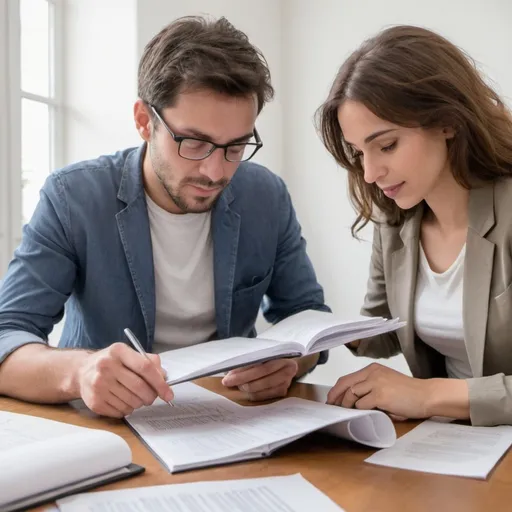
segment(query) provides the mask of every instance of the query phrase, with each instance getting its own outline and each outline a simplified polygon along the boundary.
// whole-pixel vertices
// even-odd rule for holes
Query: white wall
[[[132,109],[136,96],[136,75],[138,59],[136,52],[136,0],[62,0],[63,22],[62,52],[63,62],[63,147],[62,156],[64,165],[110,153],[141,143],[134,125]],[[64,321],[56,325],[50,336],[50,344],[56,345],[61,335]]]
[[[64,66],[64,162],[69,163],[95,157],[141,143],[134,125],[132,109],[136,96],[136,76],[138,59],[136,49],[136,0],[63,0],[64,36],[63,40]]]
[[[512,51],[512,33],[509,28],[512,17],[512,3],[508,0],[450,0],[431,0],[427,2],[411,2],[407,0],[361,0],[355,1],[323,0],[315,2],[308,0],[283,0],[283,88],[285,100],[283,105],[284,147],[284,167],[283,176],[289,185],[309,246],[309,252],[315,265],[319,279],[325,288],[327,300],[336,313],[352,315],[357,313],[364,297],[371,247],[370,243],[353,241],[348,229],[355,216],[347,200],[346,177],[344,171],[337,168],[317,138],[312,121],[312,115],[325,98],[337,69],[344,59],[366,38],[388,25],[403,23],[421,25],[436,30],[467,50],[476,60],[484,63],[483,70],[500,85],[501,92],[512,98],[512,67],[509,62]],[[331,352],[330,362],[324,367],[318,369],[309,377],[309,381],[331,383],[340,375],[367,364],[369,360],[355,358],[342,348]],[[405,362],[401,356],[390,360],[389,364],[407,372]],[[371,241],[371,230],[367,230],[364,237]]]
[[[280,174],[282,169],[282,102],[286,92],[282,86],[281,37],[281,29],[283,22],[281,15],[281,2],[274,0],[259,0],[255,2],[232,0],[189,0],[185,1],[151,0],[139,0],[137,6],[138,56],[140,56],[146,43],[162,28],[175,19],[182,16],[207,14],[217,17],[223,16],[248,35],[252,43],[261,49],[267,60],[271,71],[273,84],[276,90],[275,100],[265,108],[258,120],[257,127],[264,143],[255,160]]]

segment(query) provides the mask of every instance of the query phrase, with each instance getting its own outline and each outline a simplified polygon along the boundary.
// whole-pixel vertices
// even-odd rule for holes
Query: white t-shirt
[[[196,214],[172,214],[161,208],[146,194],[151,235],[155,278],[156,320],[153,352],[159,352],[196,344],[211,339],[216,332],[213,261],[213,243],[211,235],[211,212]]]
[[[463,277],[465,250],[465,244],[455,262],[444,273],[437,273],[431,270],[425,254],[420,243],[419,262],[415,298],[414,319],[415,332],[421,340],[445,356],[447,375],[452,378],[472,378],[472,373],[464,340],[463,323]]]

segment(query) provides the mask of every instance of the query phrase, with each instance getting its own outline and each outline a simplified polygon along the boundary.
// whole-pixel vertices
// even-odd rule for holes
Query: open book
[[[85,428],[22,414],[0,411],[0,511],[5,512],[21,510],[77,492],[82,491],[143,472],[145,468],[131,463],[132,455],[128,444],[119,436],[107,431]]]
[[[167,371],[167,383],[171,385],[222,372],[239,367],[263,362],[271,359],[303,356],[326,350],[360,339],[378,335],[395,330],[405,325],[397,319],[387,320],[381,317],[359,317],[353,320],[340,320],[330,313],[311,310],[307,310],[291,316],[269,328],[257,338],[236,337],[212,341],[161,353],[162,366]]]
[[[141,408],[125,418],[129,425],[160,461],[171,473],[192,469],[264,457],[278,449],[314,431],[321,430],[336,436],[377,448],[391,447],[396,440],[396,432],[390,417],[379,411],[353,410],[297,398],[288,398],[266,405],[244,407],[191,383],[186,383],[175,386],[174,408],[170,408],[165,402],[158,400],[151,406]]]

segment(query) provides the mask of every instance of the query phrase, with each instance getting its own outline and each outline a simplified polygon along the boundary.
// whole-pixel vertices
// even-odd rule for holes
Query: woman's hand
[[[431,393],[431,381],[413,378],[377,363],[373,363],[363,369],[340,378],[328,394],[327,403],[349,408],[366,409],[377,409],[387,412],[397,420],[402,420],[408,418],[424,418],[431,415],[428,409]]]

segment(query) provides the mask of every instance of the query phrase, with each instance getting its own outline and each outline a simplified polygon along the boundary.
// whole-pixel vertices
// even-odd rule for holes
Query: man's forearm
[[[319,352],[314,354],[312,354],[298,358],[297,361],[298,365],[298,369],[296,374],[296,378],[300,378],[307,373],[317,365],[320,356]]]
[[[28,401],[44,403],[62,403],[79,398],[78,369],[91,352],[81,350],[64,350],[54,349],[42,344],[28,344],[17,349],[0,364],[0,394]]]

